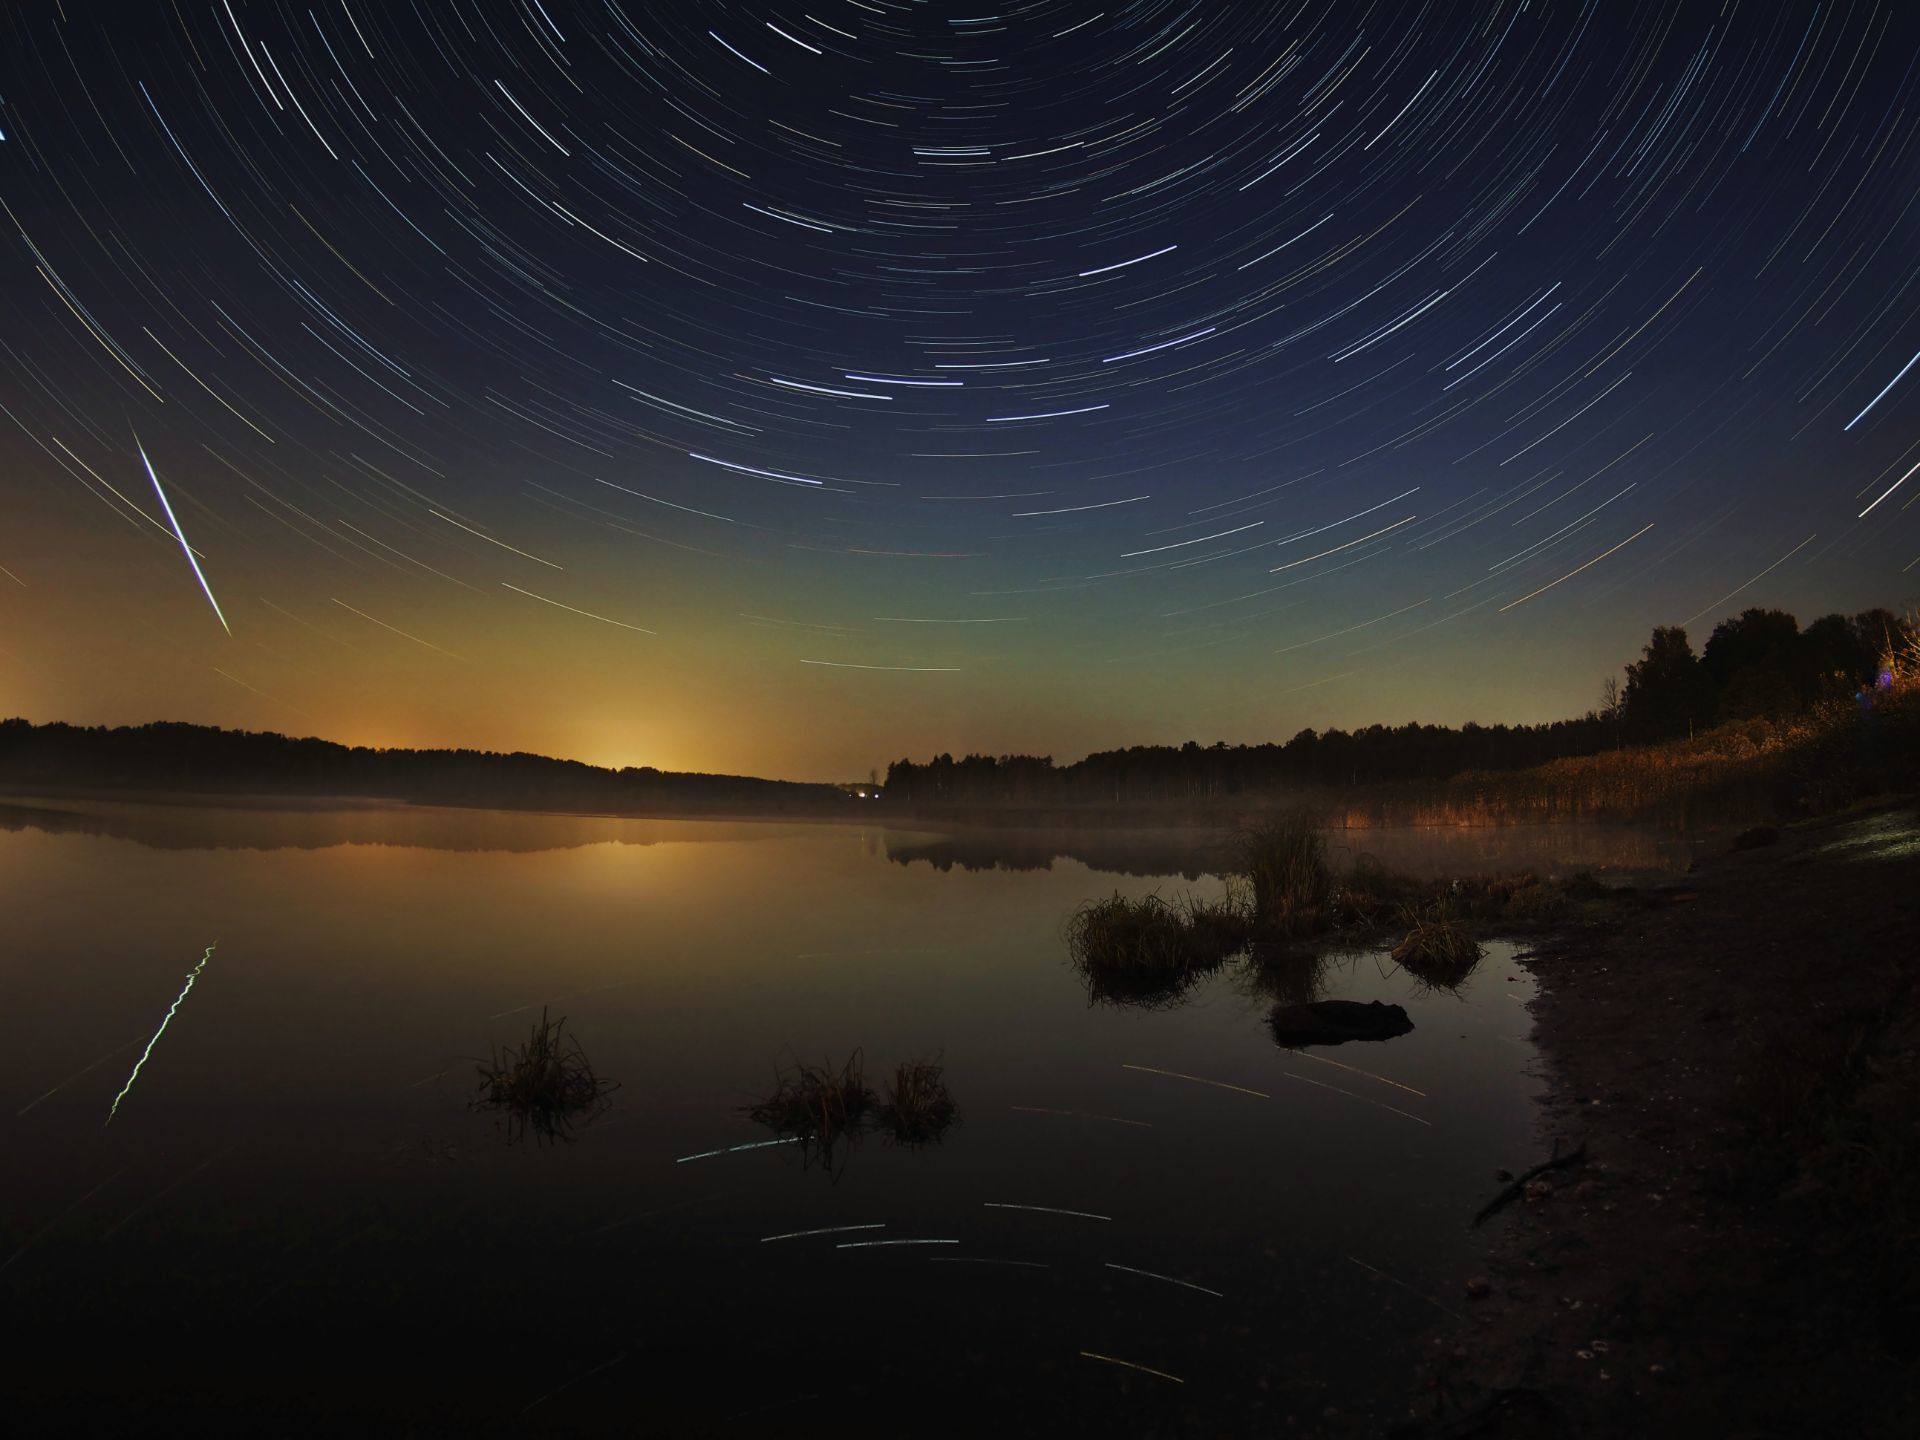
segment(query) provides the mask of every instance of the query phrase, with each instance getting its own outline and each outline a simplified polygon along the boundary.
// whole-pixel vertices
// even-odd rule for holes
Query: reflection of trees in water
[[[303,803],[294,798],[252,805],[229,797],[182,796],[151,800],[94,796],[17,796],[0,802],[0,831],[37,831],[128,840],[158,849],[318,849],[347,845],[381,845],[455,851],[528,853],[608,843],[636,845],[784,838],[806,833],[845,834],[843,826],[802,825],[775,815],[758,820],[699,816],[623,817],[338,800]],[[1328,831],[1329,858],[1338,869],[1367,852],[1395,870],[1419,876],[1531,869],[1542,873],[1613,870],[1654,874],[1679,872],[1718,832],[1685,832],[1648,826],[1530,825],[1525,826],[1384,828]],[[858,845],[862,854],[904,866],[923,863],[941,871],[1046,871],[1063,859],[1108,873],[1139,877],[1179,876],[1189,882],[1230,869],[1227,832],[1201,829],[972,829],[945,833],[860,827]]]
[[[1448,826],[1329,830],[1326,847],[1331,864],[1342,871],[1364,854],[1384,863],[1388,869],[1424,878],[1452,874],[1532,870],[1544,873],[1609,870],[1655,874],[1683,872],[1694,855],[1721,835],[1650,826],[1606,825],[1529,825],[1469,827]],[[1178,876],[1190,882],[1234,868],[1229,832],[1186,828],[1157,830],[1031,829],[970,829],[936,836],[910,832],[885,832],[886,858],[898,865],[927,864],[939,871],[1045,871],[1061,860],[1072,860],[1094,870],[1138,877]]]
[[[640,846],[763,839],[794,834],[794,823],[776,817],[760,822],[702,816],[642,818],[419,806],[379,801],[302,805],[296,800],[255,806],[237,805],[228,797],[163,799],[149,802],[52,796],[44,803],[0,803],[0,831],[37,831],[128,840],[155,849],[313,850],[351,845],[372,845],[453,851],[530,853],[610,843]]]
[[[1223,869],[1228,862],[1226,837],[1222,832],[1181,829],[1152,831],[1046,830],[974,830],[938,836],[887,833],[885,840],[887,859],[902,866],[923,862],[940,871],[1047,871],[1058,860],[1071,860],[1098,871],[1142,877],[1178,875],[1190,882]]]
[[[1256,944],[1240,974],[1241,989],[1250,999],[1286,1005],[1304,1005],[1322,999],[1332,958],[1324,949],[1288,946],[1268,942]]]

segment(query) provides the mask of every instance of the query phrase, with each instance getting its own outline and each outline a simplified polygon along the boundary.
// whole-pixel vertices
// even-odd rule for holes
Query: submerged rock
[[[1276,1006],[1268,1018],[1276,1041],[1282,1045],[1338,1044],[1350,1040],[1384,1040],[1411,1032],[1414,1027],[1404,1007],[1374,1001],[1365,1003],[1343,1000],[1326,1000],[1304,1004]]]

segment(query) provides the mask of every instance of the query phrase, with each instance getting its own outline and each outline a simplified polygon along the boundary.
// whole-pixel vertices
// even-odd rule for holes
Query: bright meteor
[[[143,447],[136,438],[136,446],[174,534],[223,628],[231,636],[231,630],[181,528]]]
[[[216,941],[208,946],[196,966],[186,975],[186,983],[149,1041],[135,1065],[124,1087],[113,1100],[108,1118],[104,1124],[110,1125],[121,1102],[130,1091],[149,1055],[194,984],[217,945]]]

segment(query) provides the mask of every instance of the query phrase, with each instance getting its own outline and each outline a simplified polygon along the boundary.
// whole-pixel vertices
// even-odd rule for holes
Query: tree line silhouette
[[[329,741],[170,722],[115,728],[33,723],[17,718],[0,721],[0,784],[246,794],[257,793],[371,797],[425,803],[601,812],[715,814],[845,813],[859,806],[850,794],[837,786],[631,767],[616,770],[522,752],[502,753],[461,749],[385,749],[350,747]]]
[[[1872,609],[1850,617],[1830,613],[1801,630],[1794,616],[1782,610],[1751,608],[1717,626],[1697,657],[1682,627],[1656,627],[1640,661],[1630,664],[1614,705],[1624,737],[1640,743],[1676,738],[1726,721],[1783,718],[1871,688],[1915,645],[1914,625],[1885,609]]]
[[[1683,627],[1656,627],[1641,659],[1602,686],[1601,705],[1578,718],[1533,725],[1373,725],[1352,731],[1303,729],[1286,743],[1150,745],[1098,752],[1065,766],[1046,756],[940,755],[922,763],[902,758],[888,766],[882,797],[887,808],[1157,805],[1196,806],[1275,793],[1321,791],[1442,779],[1470,771],[1510,771],[1632,744],[1656,743],[1730,720],[1780,718],[1857,694],[1916,642],[1913,626],[1886,609],[1822,617],[1802,630],[1791,613],[1755,608],[1720,623],[1697,656]]]
[[[1914,624],[1884,609],[1822,617],[1804,628],[1787,612],[1754,608],[1718,624],[1698,655],[1682,627],[1658,627],[1623,679],[1606,680],[1598,707],[1577,718],[1533,725],[1374,725],[1350,731],[1305,729],[1283,744],[1144,746],[1098,752],[1065,766],[1046,756],[941,755],[927,762],[897,761],[889,765],[879,806],[853,797],[853,787],[628,767],[617,770],[522,752],[355,748],[323,740],[171,722],[112,728],[0,719],[0,785],[373,797],[424,803],[632,814],[845,815],[953,808],[1042,809],[1185,806],[1198,810],[1248,798],[1446,779],[1463,773],[1508,771],[1686,736],[1724,722],[1783,718],[1856,696],[1863,704],[1896,664],[1913,665],[1920,649]]]

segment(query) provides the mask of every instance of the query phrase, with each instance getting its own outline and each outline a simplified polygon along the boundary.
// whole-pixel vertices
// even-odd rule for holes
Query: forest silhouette
[[[1656,627],[1640,660],[1627,666],[1624,678],[1602,681],[1600,703],[1581,717],[1533,725],[1373,725],[1352,731],[1303,729],[1284,744],[1145,746],[1098,752],[1060,767],[1048,756],[941,755],[923,763],[904,759],[889,765],[883,794],[890,807],[1202,805],[1274,793],[1317,792],[1445,779],[1471,771],[1509,771],[1681,738],[1729,721],[1786,719],[1858,694],[1915,644],[1915,626],[1887,609],[1821,617],[1803,629],[1787,611],[1752,608],[1719,624],[1697,655],[1683,627]]]
[[[1127,807],[1212,807],[1228,802],[1438,781],[1475,772],[1506,772],[1678,739],[1726,722],[1783,720],[1869,694],[1916,645],[1915,625],[1885,609],[1822,617],[1802,629],[1791,613],[1755,608],[1720,623],[1697,655],[1683,627],[1656,627],[1640,659],[1603,685],[1599,705],[1580,717],[1536,725],[1374,725],[1350,731],[1304,729],[1283,744],[1144,746],[1098,752],[1058,767],[1050,756],[973,755],[891,763],[877,807],[855,796],[872,788],[628,767],[618,770],[522,752],[351,747],[324,740],[170,722],[112,728],[0,720],[0,786],[187,793],[366,797],[418,803],[643,815],[867,815],[1050,808],[1085,813]]]

